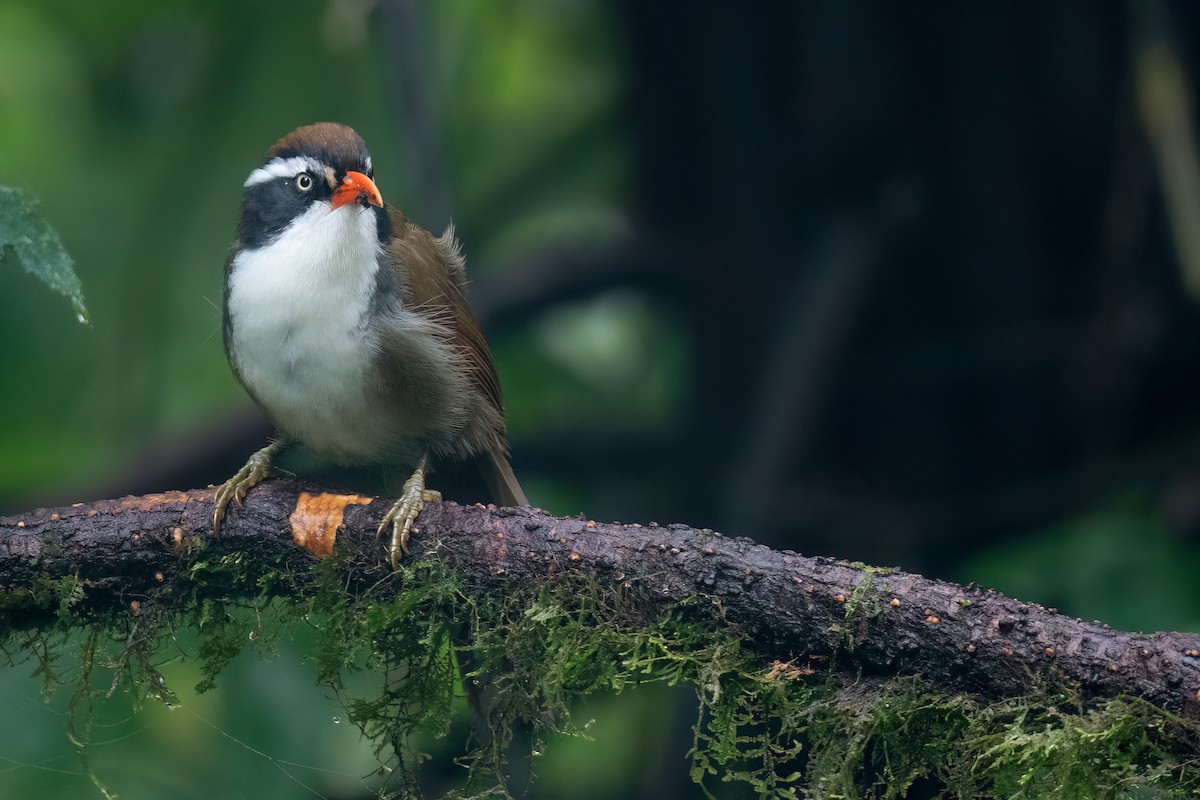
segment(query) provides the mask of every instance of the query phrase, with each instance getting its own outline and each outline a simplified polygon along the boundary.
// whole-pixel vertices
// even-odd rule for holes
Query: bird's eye
[[[302,192],[308,192],[312,190],[314,186],[314,179],[307,173],[300,173],[295,179],[297,189]]]

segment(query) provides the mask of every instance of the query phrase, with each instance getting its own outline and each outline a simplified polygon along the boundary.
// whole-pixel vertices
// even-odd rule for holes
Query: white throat
[[[379,447],[367,430],[360,430],[368,404],[368,372],[375,343],[367,341],[366,321],[381,255],[375,213],[356,204],[333,209],[328,202],[315,202],[270,243],[258,249],[240,251],[233,260],[229,276],[228,312],[233,326],[229,352],[245,384],[268,411],[283,433],[344,460],[355,460]]]

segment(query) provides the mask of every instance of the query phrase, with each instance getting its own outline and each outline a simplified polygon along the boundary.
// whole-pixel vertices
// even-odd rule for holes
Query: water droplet
[[[87,322],[86,318],[81,314],[77,314],[77,320],[79,324],[86,324]]]
[[[333,716],[332,720],[334,724],[340,724],[341,720],[339,716]]]

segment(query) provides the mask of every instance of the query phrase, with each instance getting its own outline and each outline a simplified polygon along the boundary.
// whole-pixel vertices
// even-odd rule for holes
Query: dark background
[[[383,196],[435,231],[453,219],[466,246],[474,304],[492,343],[506,392],[515,466],[535,503],[557,513],[630,521],[689,522],[783,547],[974,581],[1125,628],[1200,630],[1200,457],[1200,174],[1194,129],[1200,8],[1189,2],[909,3],[601,3],[590,0],[329,0],[325,2],[124,2],[118,5],[41,0],[0,6],[0,183],[32,190],[78,263],[94,326],[77,327],[68,306],[10,263],[0,269],[0,513],[125,493],[194,487],[225,480],[270,431],[228,372],[218,336],[221,270],[244,180],[273,139],[304,123],[331,118],[357,127],[371,147]],[[194,696],[195,660],[165,665],[184,704],[172,713],[152,704],[135,713],[120,695],[100,709],[90,756],[100,778],[123,797],[367,797],[376,761],[303,662],[306,631],[291,632],[272,659],[239,658],[211,694]],[[690,796],[684,758],[690,739],[686,693],[641,689],[579,709],[595,741],[553,740],[537,766],[544,797]],[[65,738],[64,697],[44,703],[29,664],[0,671],[0,696],[12,723],[0,729],[0,797],[81,796],[92,790]]]

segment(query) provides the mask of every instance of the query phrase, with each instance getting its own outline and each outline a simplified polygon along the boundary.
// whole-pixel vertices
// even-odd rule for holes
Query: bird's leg
[[[415,470],[404,484],[400,497],[383,518],[377,530],[377,538],[382,535],[385,529],[390,525],[392,530],[388,551],[391,563],[394,569],[402,554],[409,555],[407,544],[414,521],[427,502],[440,502],[442,498],[439,491],[425,489],[424,476],[427,456],[422,456]]]
[[[281,438],[271,442],[265,447],[252,454],[245,465],[233,476],[217,489],[214,499],[213,528],[214,535],[219,535],[220,526],[230,502],[234,502],[240,508],[248,491],[268,476],[273,458],[286,444],[286,440]]]

